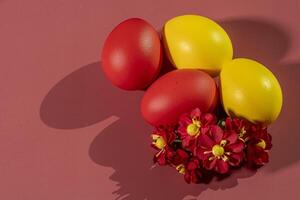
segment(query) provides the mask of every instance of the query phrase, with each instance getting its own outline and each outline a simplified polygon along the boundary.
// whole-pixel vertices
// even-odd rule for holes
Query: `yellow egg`
[[[277,119],[282,107],[282,93],[280,85],[273,73],[261,64],[253,60],[242,58],[238,58],[224,64],[223,68],[220,74],[222,103],[227,114],[231,116],[242,117],[254,123],[270,124]]]
[[[233,50],[231,41],[224,29],[215,22],[205,17],[194,15],[184,15],[173,18],[165,23],[163,31],[163,38],[168,57],[175,67],[179,69],[185,68],[196,69],[200,69],[214,76],[218,75],[224,62],[232,60]]]

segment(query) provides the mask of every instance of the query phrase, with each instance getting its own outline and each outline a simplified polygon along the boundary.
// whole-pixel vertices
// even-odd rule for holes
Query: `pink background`
[[[228,0],[224,1],[210,0],[156,0],[122,0],[0,0],[0,167],[0,199],[11,200],[101,200],[120,198],[137,200],[142,199],[154,200],[173,199],[241,199],[245,200],[262,199],[300,199],[300,150],[298,146],[300,141],[299,127],[300,98],[298,76],[300,72],[300,0]],[[220,22],[232,37],[235,49],[235,55],[254,58],[266,64],[277,76],[283,87],[284,105],[280,118],[270,128],[274,138],[274,147],[271,153],[271,163],[256,172],[245,170],[234,172],[232,176],[222,181],[214,181],[207,185],[188,185],[184,183],[182,177],[169,168],[151,168],[153,151],[149,147],[149,132],[151,128],[143,122],[139,113],[139,103],[142,92],[124,92],[115,88],[104,78],[99,66],[99,52],[103,44],[105,37],[116,24],[129,17],[138,17],[145,18],[159,30],[166,20],[178,15],[192,13],[207,16]]]

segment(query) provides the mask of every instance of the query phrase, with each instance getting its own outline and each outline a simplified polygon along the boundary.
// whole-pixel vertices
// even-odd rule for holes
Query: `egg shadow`
[[[226,31],[229,35],[232,41],[234,50],[234,57],[244,57],[253,59],[258,61],[268,66],[273,66],[278,64],[280,60],[287,52],[290,46],[290,40],[288,36],[282,29],[279,25],[273,22],[265,20],[254,18],[241,18],[237,19],[231,19],[218,22]]]
[[[195,198],[208,188],[215,190],[222,190],[238,186],[238,179],[251,177],[257,172],[245,169],[234,171],[232,175],[222,181],[214,180],[208,184],[194,185],[185,184],[182,177],[169,167],[158,167],[152,168],[152,160],[153,152],[149,145],[149,134],[152,128],[144,122],[140,114],[139,106],[143,91],[123,91],[113,86],[104,76],[98,63],[92,63],[82,67],[69,75],[55,85],[44,98],[40,108],[40,116],[43,122],[50,127],[60,129],[69,129],[82,128],[100,122],[113,115],[120,118],[97,135],[90,145],[89,150],[89,155],[92,161],[102,166],[112,167],[115,171],[109,179],[118,182],[118,188],[115,192],[119,199],[147,199],[151,200],[170,199],[182,199],[188,195]],[[246,19],[240,20],[227,20],[220,23],[229,33],[235,45],[235,51],[238,56],[250,57],[276,65],[289,47],[288,37],[275,26],[269,23]],[[290,149],[289,145],[295,142],[288,139],[281,139],[285,121],[281,120],[275,128],[274,142],[275,146],[272,155],[274,161],[271,162],[272,168],[278,169],[299,160],[291,157],[285,157],[285,163],[280,161],[281,147],[277,146],[281,141],[284,148]],[[282,72],[281,82],[287,80],[287,85],[296,84],[287,79],[294,74],[283,72],[277,68],[280,77]],[[283,110],[283,116],[294,122],[292,130],[296,127],[296,115]],[[264,51],[260,54],[253,43],[255,37]],[[298,102],[289,97],[292,106]],[[280,50],[274,50],[279,43]],[[269,37],[274,38],[271,43]],[[246,48],[249,44],[252,48]]]
[[[300,109],[299,105],[300,99],[300,93],[298,92],[300,89],[299,81],[300,71],[300,62],[298,63],[288,64],[284,64],[279,67],[271,69],[277,77],[281,85],[283,93],[283,105],[281,113],[278,119],[275,123],[271,125],[270,132],[273,137],[273,147],[271,151],[271,159],[270,164],[266,167],[273,172],[284,168],[296,163],[300,160],[300,152],[299,143],[300,139],[299,128],[299,117]]]
[[[82,67],[67,76],[53,87],[48,93],[43,100],[40,107],[40,117],[44,123],[53,128],[62,129],[70,129],[81,128],[89,126],[102,121],[114,114],[118,113],[122,117],[123,117],[122,113],[128,114],[130,109],[126,104],[139,105],[139,99],[142,95],[142,91],[132,92],[126,92],[115,87],[109,82],[101,71],[101,67],[99,62],[95,62]]]

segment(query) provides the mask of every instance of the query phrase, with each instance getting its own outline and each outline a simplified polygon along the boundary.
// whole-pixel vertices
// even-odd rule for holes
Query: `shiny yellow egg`
[[[219,74],[221,68],[224,63],[231,60],[233,55],[233,50],[231,41],[229,37],[222,27],[212,20],[202,16],[194,15],[184,15],[173,18],[165,23],[163,31],[163,38],[165,49],[170,60],[176,68],[181,69],[185,68],[194,69],[200,69],[214,76]]]
[[[264,66],[256,61],[244,58],[238,58],[224,64],[223,68],[220,74],[221,90],[221,96],[224,109],[228,115],[244,118],[254,123],[269,124],[276,120],[281,110],[283,98],[280,85],[273,73]]]

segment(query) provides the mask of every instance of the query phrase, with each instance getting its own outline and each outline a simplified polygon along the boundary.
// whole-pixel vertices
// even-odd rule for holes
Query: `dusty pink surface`
[[[99,200],[114,199],[120,196],[126,199],[140,200],[189,199],[241,199],[245,200],[262,199],[300,199],[300,142],[299,126],[300,98],[299,90],[300,60],[300,0],[228,0],[224,1],[210,0],[145,1],[139,0],[80,0],[0,0],[0,166],[0,200]],[[269,165],[256,172],[244,170],[234,173],[231,177],[220,182],[214,181],[208,185],[188,185],[183,182],[182,177],[169,168],[151,168],[152,151],[148,144],[150,127],[145,124],[139,115],[139,103],[142,92],[124,92],[115,88],[104,78],[99,66],[98,55],[105,37],[114,26],[122,20],[131,17],[143,17],[159,29],[168,18],[187,13],[204,15],[219,21],[230,34],[234,43],[236,56],[252,57],[266,64],[278,77],[283,87],[284,97],[284,105],[281,117],[270,127],[274,138],[274,144]]]

